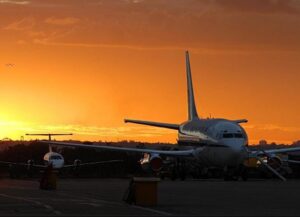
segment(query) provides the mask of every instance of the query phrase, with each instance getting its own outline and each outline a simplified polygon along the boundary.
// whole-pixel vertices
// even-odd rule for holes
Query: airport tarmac
[[[45,191],[38,188],[39,184],[37,180],[20,180],[0,179],[0,216],[55,216],[59,215],[66,216],[163,216],[172,215],[187,216],[187,215],[196,216],[300,216],[300,210],[299,200],[300,190],[300,181],[292,180],[285,182],[274,180],[253,180],[246,182],[226,182],[219,180],[199,180],[177,181],[174,182],[166,180],[159,183],[159,197],[158,206],[154,207],[141,207],[128,205],[122,201],[123,195],[129,183],[129,179],[60,179],[58,183],[58,188],[54,191]]]

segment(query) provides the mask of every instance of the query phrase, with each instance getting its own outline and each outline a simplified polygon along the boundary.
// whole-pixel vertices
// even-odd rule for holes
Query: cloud
[[[34,43],[42,45],[53,46],[58,46],[73,47],[92,48],[120,48],[136,50],[182,50],[183,48],[184,47],[180,47],[170,46],[171,47],[165,46],[150,46],[152,47],[130,45],[124,44],[116,44],[102,43],[104,44],[98,43],[76,43],[54,42],[50,40],[48,39],[50,38],[45,38],[43,39],[36,39],[35,38]]]
[[[45,21],[45,23],[54,25],[63,26],[73,25],[79,22],[79,19],[78,18],[70,17],[60,18],[50,17],[52,18],[47,18]]]
[[[281,13],[292,14],[299,13],[299,4],[298,0],[241,0],[215,0],[214,2],[225,10],[229,11],[233,11],[243,13],[260,13],[264,14],[275,13]]]
[[[207,9],[208,7],[211,11],[215,11],[221,9],[226,12],[254,13],[299,13],[299,0],[116,0],[112,3],[116,5],[129,4],[135,4],[139,3],[139,5],[144,6],[156,6],[163,7],[164,10],[166,6],[170,9],[174,8],[178,9],[179,8],[185,9],[187,13],[192,10],[197,10],[201,12],[203,8]],[[100,5],[106,4],[110,4],[111,0],[102,0]],[[99,3],[99,1],[95,2],[91,2],[91,4]]]
[[[30,130],[41,132],[45,131],[58,132],[71,132],[77,135],[95,136],[104,137],[114,138],[115,137],[145,137],[160,136],[168,134],[170,134],[170,131],[162,129],[153,128],[145,127],[103,127],[95,126],[73,125],[39,125]]]
[[[272,124],[258,124],[256,125],[248,125],[242,126],[246,129],[252,129],[266,131],[274,131],[291,132],[300,132],[300,128],[298,127],[283,126]]]
[[[17,1],[19,0],[0,0],[0,4],[7,4],[22,5],[27,5],[31,3],[30,1],[25,1],[21,0]]]
[[[31,123],[27,123],[15,121],[7,121],[9,122],[0,121],[0,127],[5,131],[11,131],[20,133],[20,135],[24,135],[26,133],[46,133],[50,132],[61,133],[73,133],[75,136],[78,135],[86,137],[99,137],[99,139],[107,138],[111,139],[120,138],[146,138],[157,137],[165,135],[170,135],[170,131],[166,129],[155,128],[147,127],[106,127],[96,126],[74,125],[70,124],[62,125],[58,125]]]
[[[20,39],[18,39],[16,43],[20,44],[19,41],[22,41],[28,43],[35,43],[35,41],[56,41],[74,30],[68,26],[78,23],[79,19],[70,17],[60,19],[54,18],[47,18],[44,23],[38,19],[34,17],[26,17],[19,20],[13,22],[5,26],[3,29],[7,31],[16,31],[20,32]],[[45,26],[45,22],[52,25],[48,26],[50,27]]]
[[[144,2],[146,0],[125,0],[125,2],[130,3],[134,3],[135,4]]]
[[[106,43],[87,43],[89,42],[79,43],[57,42],[53,41],[49,38],[46,37],[41,39],[33,39],[33,43],[46,46],[58,46],[67,47],[90,48],[102,48],[123,49],[127,49],[141,51],[181,51],[186,50],[188,46],[177,46],[159,45],[153,46],[128,44]],[[216,48],[194,47],[189,47],[189,51],[196,54],[215,55],[255,55],[259,52],[261,54],[272,54],[276,53],[285,54],[294,54],[296,55],[300,53],[300,50],[295,49],[268,49],[258,48],[244,47],[228,49],[229,48]]]
[[[247,54],[285,52],[299,53],[300,49],[300,26],[298,10],[300,5],[300,1],[290,0],[159,0],[101,0],[90,1],[86,4],[79,0],[69,1],[63,0],[54,2],[45,0],[43,3],[45,7],[39,9],[41,14],[35,16],[35,23],[30,24],[30,20],[16,21],[5,28],[9,30],[23,30],[29,42],[42,45],[53,46],[67,46],[91,48],[106,47],[141,50],[146,49],[171,49],[175,50],[189,49],[199,53],[216,54],[224,53]],[[57,7],[54,14],[52,10],[53,5],[46,7],[51,2],[64,7]],[[39,1],[32,1],[32,5],[37,5]],[[29,7],[28,15],[33,7]]]
[[[275,131],[275,130],[277,131],[292,132],[300,132],[300,128],[294,127],[290,127],[282,126],[271,124],[266,124],[268,125],[264,125],[257,128],[260,130],[264,130]]]
[[[30,17],[26,18],[24,18],[20,20],[13,22],[5,27],[4,26],[4,30],[7,30],[22,31],[34,29],[32,28],[34,27],[36,23],[34,18]]]

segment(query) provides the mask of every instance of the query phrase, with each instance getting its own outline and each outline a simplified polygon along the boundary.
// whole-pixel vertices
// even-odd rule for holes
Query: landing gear
[[[243,165],[241,165],[237,168],[231,168],[225,167],[224,170],[224,181],[238,181],[240,177],[243,181],[247,181],[248,179],[248,169]]]
[[[240,174],[240,176],[243,181],[247,181],[248,179],[248,174],[249,172],[248,167],[247,169],[244,165]]]
[[[171,180],[174,181],[177,179],[177,173],[176,168],[173,168],[172,171],[171,176]]]
[[[9,175],[11,179],[19,179],[20,177],[20,172],[18,167],[17,169],[17,166],[10,164],[9,167]]]
[[[235,175],[231,174],[225,174],[224,177],[224,181],[238,181],[239,177]]]
[[[178,160],[178,171],[180,179],[183,181],[186,179],[186,164],[184,160],[180,160],[179,162]]]
[[[27,172],[28,179],[29,178],[33,178],[34,173],[32,168],[30,168]]]
[[[185,161],[180,159],[176,159],[176,162],[174,164],[172,169],[171,170],[171,180],[175,181],[177,178],[181,178],[179,179],[183,181],[186,179],[187,172],[186,171],[186,163]]]

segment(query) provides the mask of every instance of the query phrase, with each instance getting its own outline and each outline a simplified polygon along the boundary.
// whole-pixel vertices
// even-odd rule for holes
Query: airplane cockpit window
[[[223,136],[223,138],[243,138],[243,134],[239,133],[233,133],[235,134],[229,133],[224,133]]]
[[[239,133],[235,133],[234,136],[236,138],[243,138],[243,134]]]
[[[229,133],[224,133],[223,136],[223,138],[233,138],[235,136],[233,134]]]

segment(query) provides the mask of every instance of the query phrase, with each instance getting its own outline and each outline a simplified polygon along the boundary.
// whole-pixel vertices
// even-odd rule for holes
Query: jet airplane
[[[136,152],[144,154],[144,158],[140,162],[144,164],[148,163],[154,172],[161,170],[163,163],[162,157],[171,157],[185,159],[189,159],[201,165],[209,167],[218,167],[223,169],[226,177],[233,177],[237,175],[243,177],[245,169],[244,162],[250,158],[254,158],[262,164],[278,177],[283,180],[286,180],[277,170],[273,165],[281,166],[282,160],[275,154],[299,151],[300,147],[253,151],[248,148],[248,136],[241,124],[248,123],[246,119],[229,120],[222,118],[202,118],[198,116],[194,95],[190,62],[188,50],[186,53],[186,66],[188,106],[188,120],[180,124],[155,122],[129,119],[124,119],[125,123],[132,123],[164,128],[178,131],[178,150],[164,150],[148,149],[102,146],[96,144],[88,145],[75,143],[61,142],[50,142],[50,144],[72,147],[78,147],[131,152]],[[262,157],[267,157],[269,162],[273,162],[272,166],[262,160]]]

